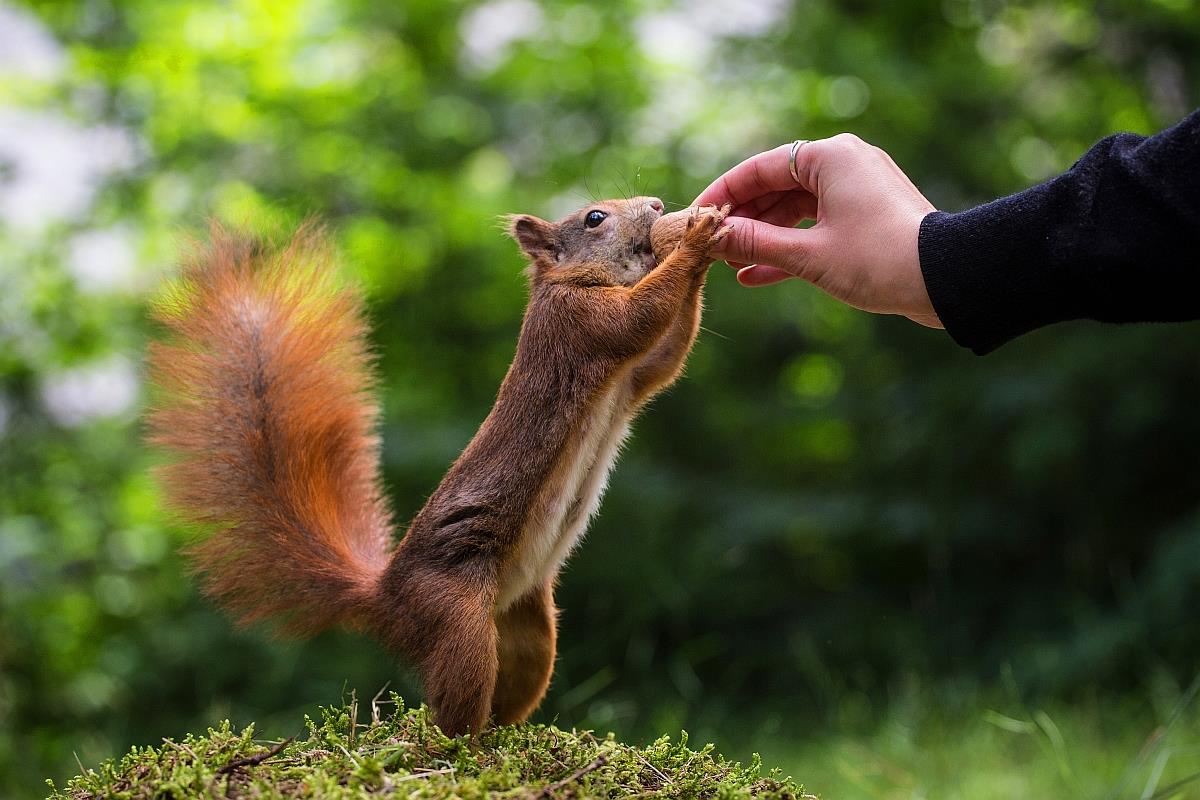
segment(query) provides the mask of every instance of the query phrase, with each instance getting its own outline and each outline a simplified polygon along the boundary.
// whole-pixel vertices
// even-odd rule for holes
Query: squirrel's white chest
[[[632,415],[631,392],[627,381],[617,381],[596,402],[578,429],[573,446],[567,448],[531,509],[518,540],[518,546],[501,577],[496,607],[501,612],[533,587],[540,585],[558,570],[585,532],[589,521],[599,506],[611,468],[628,433]]]

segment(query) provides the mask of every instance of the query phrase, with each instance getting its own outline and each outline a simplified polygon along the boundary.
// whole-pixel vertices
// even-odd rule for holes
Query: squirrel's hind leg
[[[393,647],[405,654],[417,668],[437,725],[449,736],[479,733],[488,721],[498,670],[496,625],[493,619],[494,588],[482,585],[477,576],[421,572],[407,573],[406,586],[392,596],[391,606],[395,615],[386,636]]]
[[[556,648],[556,610],[553,603],[552,580],[541,586],[533,589],[496,617],[498,641],[499,671],[492,703],[492,714],[498,724],[509,724],[522,721],[538,706],[546,692],[552,674]]]

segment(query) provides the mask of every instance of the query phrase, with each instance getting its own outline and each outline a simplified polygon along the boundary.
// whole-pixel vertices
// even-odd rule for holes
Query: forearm
[[[1191,319],[1200,317],[1200,273],[1196,255],[1200,250],[1200,115],[1199,111],[1172,128],[1146,140],[1129,134],[1109,137],[1092,148],[1066,174],[1016,195],[958,214],[931,213],[922,221],[919,240],[921,268],[928,292],[942,324],[958,343],[982,354],[1023,333],[1053,322],[1082,318],[1114,322]]]
[[[673,255],[633,287],[615,287],[609,290],[609,300],[606,312],[596,315],[594,336],[628,357],[646,353],[664,333],[681,304],[691,284],[691,272],[684,260]]]
[[[591,334],[596,340],[606,342],[619,353],[630,356],[646,354],[664,334],[695,284],[696,278],[707,268],[709,261],[705,251],[695,244],[684,242],[652,271],[631,287],[611,287],[604,290],[606,296],[596,306],[597,313],[591,315]]]
[[[695,339],[699,325],[703,280],[702,276],[695,279],[693,287],[689,292],[682,307],[660,339],[634,369],[632,381],[635,402],[642,403],[673,381],[678,375]]]

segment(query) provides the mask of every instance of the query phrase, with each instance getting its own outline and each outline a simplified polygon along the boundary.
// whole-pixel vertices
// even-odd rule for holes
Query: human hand
[[[901,314],[918,323],[935,328],[943,327],[930,301],[920,267],[917,242],[921,221],[934,208],[885,152],[848,133],[830,138],[805,142],[796,153],[796,181],[789,170],[790,143],[753,156],[722,175],[697,197],[693,205],[732,205],[731,230],[712,252],[738,268],[738,281],[746,286],[765,286],[794,276],[807,280],[848,305],[871,312]],[[793,227],[804,219],[816,219],[816,224],[806,230]]]

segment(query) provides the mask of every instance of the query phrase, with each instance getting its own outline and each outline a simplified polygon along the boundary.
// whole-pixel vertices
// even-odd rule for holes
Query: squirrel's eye
[[[585,219],[585,227],[590,228],[596,227],[609,215],[602,211],[595,210],[588,213]]]

